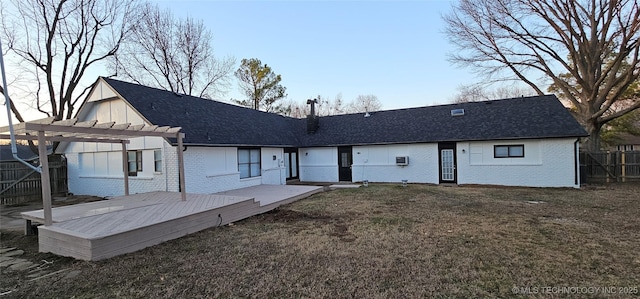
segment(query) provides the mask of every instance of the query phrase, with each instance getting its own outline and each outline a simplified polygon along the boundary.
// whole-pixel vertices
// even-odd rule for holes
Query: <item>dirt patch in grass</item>
[[[8,274],[3,268],[0,292],[11,291],[6,298],[41,297],[186,297],[313,298],[514,297],[529,289],[534,297],[594,297],[623,298],[640,293],[640,198],[640,185],[632,184],[582,190],[521,188],[453,187],[418,185],[401,186],[372,184],[367,188],[338,190],[319,194],[273,211],[238,222],[233,225],[210,229],[133,253],[98,262],[83,262],[60,258],[58,264],[82,273],[73,279],[57,277],[32,281],[19,278],[4,280]],[[545,287],[604,287],[627,288],[627,293],[542,293]],[[36,239],[3,238],[3,243],[37,249]]]
[[[59,276],[64,277],[65,272],[72,267],[76,262],[74,259],[58,256],[51,254],[38,252],[38,245],[37,236],[26,236],[21,232],[1,230],[0,235],[0,248],[10,249],[15,248],[23,253],[12,257],[32,262],[33,266],[25,270],[14,270],[2,263],[7,263],[7,258],[0,256],[0,278],[0,293],[10,292],[7,294],[0,296],[2,298],[23,297],[21,298],[32,297],[26,289],[19,295],[11,293],[22,288],[27,285],[38,276],[56,272],[60,272]],[[44,280],[51,282],[51,277]],[[46,294],[42,296],[48,297]]]
[[[285,222],[312,221],[316,220],[319,221],[329,221],[332,217],[328,215],[324,215],[316,213],[309,213],[286,209],[277,209],[255,216],[256,220],[266,222]]]

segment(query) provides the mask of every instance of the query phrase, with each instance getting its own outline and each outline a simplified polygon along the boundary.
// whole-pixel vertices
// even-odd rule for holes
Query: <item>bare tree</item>
[[[341,114],[345,113],[346,108],[342,99],[342,94],[338,93],[333,100],[328,97],[320,95],[314,98],[317,101],[315,111],[316,115],[321,116],[327,116]],[[292,117],[297,118],[305,118],[310,112],[310,106],[306,104],[306,100],[304,101],[297,101],[291,100],[283,105],[287,108],[283,115]]]
[[[308,113],[307,110],[302,102],[293,100],[287,100],[286,102],[282,104],[285,108],[286,107],[282,115],[294,118],[305,118]]]
[[[319,95],[315,98],[317,99],[316,112],[319,116],[328,116],[333,115],[344,114],[347,108],[342,98],[342,93],[338,93],[332,100],[330,97]],[[307,104],[306,108],[308,111],[309,107]]]
[[[112,61],[110,68],[117,71],[118,75],[143,85],[153,86],[174,92],[206,98],[211,98],[224,95],[229,87],[231,74],[235,64],[235,59],[228,57],[221,59],[215,58],[212,43],[212,33],[206,29],[202,21],[196,21],[192,18],[176,19],[169,10],[160,10],[158,6],[146,3],[139,12],[137,24],[133,27],[130,36],[124,41],[122,50],[117,53],[116,59]]]
[[[450,57],[452,61],[461,65],[471,67],[491,81],[506,80],[517,80],[523,82],[542,95],[545,87],[554,84],[575,109],[578,120],[585,125],[590,135],[587,146],[594,150],[599,148],[601,127],[606,123],[640,107],[640,99],[635,97],[632,105],[618,111],[610,111],[612,106],[638,77],[640,73],[640,10],[637,0],[461,0],[444,19],[448,23],[445,31],[451,41],[457,48],[457,52]]]
[[[522,87],[516,86],[501,86],[488,91],[489,95],[492,100],[512,98],[531,96],[537,95],[536,92],[527,86]]]
[[[486,93],[485,89],[478,85],[462,85],[457,88],[456,93],[451,101],[454,103],[474,102],[490,100]]]
[[[472,102],[493,100],[536,95],[535,92],[529,88],[527,88],[516,86],[502,86],[492,89],[487,89],[477,84],[472,85],[462,85],[458,87],[456,95],[453,97],[452,102],[457,103]]]
[[[83,85],[83,79],[88,71],[116,54],[133,21],[131,13],[136,7],[134,0],[43,0],[33,1],[11,0],[12,9],[2,9],[2,39],[6,41],[10,55],[15,55],[20,61],[22,75],[27,84],[35,86],[32,95],[32,106],[39,111],[58,120],[71,118],[77,103],[88,91],[89,86]],[[19,121],[24,121],[17,108],[13,112]]]
[[[375,95],[360,95],[353,101],[345,103],[342,98],[342,94],[338,93],[332,100],[328,97],[319,95],[313,99],[317,99],[316,110],[316,114],[319,116],[328,116],[352,113],[360,113],[377,111],[381,109],[382,105]],[[303,118],[310,113],[309,109],[310,109],[305,100],[304,102],[299,102],[291,101],[285,105],[288,109],[284,115],[299,118]]]
[[[380,110],[382,107],[382,105],[378,99],[377,96],[369,94],[370,95],[360,95],[353,101],[347,105],[346,111],[350,113],[371,112]]]
[[[12,112],[16,118],[19,122],[23,122],[25,121],[20,112],[16,106],[14,101],[9,97],[7,97],[11,104],[11,106],[10,107]],[[4,95],[5,93],[4,88],[0,86],[0,94]]]

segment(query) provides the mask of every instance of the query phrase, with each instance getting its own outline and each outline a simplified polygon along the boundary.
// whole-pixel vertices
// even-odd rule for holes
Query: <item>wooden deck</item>
[[[187,201],[181,201],[179,192],[153,192],[119,197],[108,200],[56,208],[52,210],[53,225],[38,227],[39,250],[84,260],[99,260],[126,253],[132,252],[211,227],[223,225],[271,210],[282,204],[286,204],[322,191],[322,187],[308,186],[281,186],[262,185],[214,194],[187,194]],[[43,223],[43,210],[22,213],[24,219]]]

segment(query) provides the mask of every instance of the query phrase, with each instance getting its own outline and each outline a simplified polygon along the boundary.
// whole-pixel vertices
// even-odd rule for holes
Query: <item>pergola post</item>
[[[124,184],[124,194],[125,196],[129,195],[129,177],[128,172],[129,174],[128,165],[128,159],[126,145],[127,141],[122,139],[121,144],[123,164]]]
[[[41,168],[41,185],[43,202],[44,218],[45,226],[49,226],[52,225],[52,216],[51,195],[50,178],[46,145],[46,139],[44,131],[38,131],[38,147],[39,157]]]
[[[186,201],[186,195],[184,166],[183,149],[183,143],[184,133],[177,133],[177,144],[178,142],[177,151],[178,160],[179,174],[179,182],[181,194],[181,197],[182,201]]]

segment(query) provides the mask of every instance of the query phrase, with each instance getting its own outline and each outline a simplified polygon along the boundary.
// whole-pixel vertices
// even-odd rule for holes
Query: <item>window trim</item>
[[[494,158],[500,159],[503,158],[524,158],[525,156],[525,151],[524,144],[508,144],[506,145],[494,145]],[[497,149],[500,148],[504,148],[506,147],[507,149],[507,154],[506,156],[498,155],[497,153]],[[512,155],[512,148],[521,148],[521,155]]]
[[[262,170],[261,161],[261,148],[257,147],[243,147],[241,148],[237,148],[237,160],[238,170],[240,177],[240,179],[249,179],[259,177],[261,177]],[[240,160],[240,151],[245,151],[243,150],[249,151],[249,163],[241,163]],[[245,165],[249,165],[249,176],[245,177],[242,177],[242,173],[240,170],[240,166],[241,164]],[[253,150],[257,150],[258,152],[258,161],[251,161],[251,151]],[[258,173],[256,174],[252,174],[251,171],[252,167],[250,166],[253,164],[257,164],[258,166]]]
[[[142,150],[128,150],[127,153],[127,166],[128,176],[137,176],[138,172],[142,172]],[[136,171],[134,172],[130,171],[131,168],[130,165],[132,163],[136,163]],[[135,162],[131,160],[129,160],[129,156],[131,153],[135,153]]]
[[[158,173],[162,173],[162,163],[163,159],[162,154],[162,150],[160,149],[156,149],[153,151],[154,155],[154,172]],[[158,157],[156,157],[156,153],[159,153]],[[160,165],[157,164],[159,161]]]

